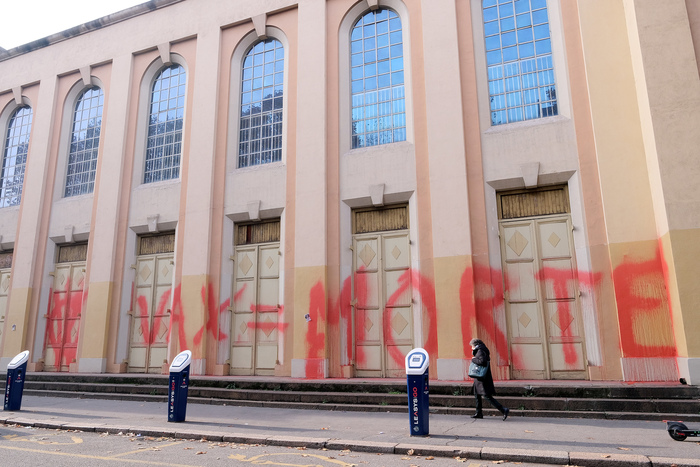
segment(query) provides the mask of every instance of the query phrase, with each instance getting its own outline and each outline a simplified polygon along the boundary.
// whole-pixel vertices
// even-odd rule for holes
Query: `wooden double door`
[[[500,226],[501,247],[505,286],[505,301],[511,364],[511,377],[515,379],[587,379],[587,366],[583,328],[579,299],[579,291],[570,217],[566,215],[501,221]]]
[[[353,300],[354,310],[354,341],[355,374],[359,377],[401,377],[405,375],[405,356],[414,347],[414,325],[412,299],[412,277],[410,267],[410,246],[408,230],[354,234],[353,241],[354,258],[353,262],[354,274]]]

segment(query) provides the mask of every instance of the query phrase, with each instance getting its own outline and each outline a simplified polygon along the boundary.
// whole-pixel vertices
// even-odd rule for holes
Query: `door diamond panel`
[[[570,227],[567,222],[556,221],[552,222],[539,222],[539,233],[541,254],[543,259],[561,257],[570,257],[572,253],[570,249],[569,238]]]
[[[376,271],[378,267],[378,242],[376,238],[367,240],[358,241],[355,247],[356,262],[358,270]]]
[[[504,229],[505,246],[506,244],[505,250],[506,260],[516,260],[533,259],[533,248],[532,235],[530,226],[527,224],[525,225],[520,225],[505,227]]]
[[[399,236],[384,236],[384,254],[383,256],[386,269],[392,269],[397,268],[408,269],[410,266],[410,261],[409,238],[405,233]]]

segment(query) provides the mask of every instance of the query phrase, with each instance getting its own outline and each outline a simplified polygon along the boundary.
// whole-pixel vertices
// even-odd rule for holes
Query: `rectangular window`
[[[483,0],[483,17],[490,97],[491,123],[495,125],[556,115],[558,114],[556,92],[546,0]]]

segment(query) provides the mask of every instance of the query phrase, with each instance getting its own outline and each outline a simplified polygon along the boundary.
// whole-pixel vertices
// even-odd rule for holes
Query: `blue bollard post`
[[[417,348],[410,351],[406,356],[405,363],[407,379],[410,431],[410,436],[427,436],[429,432],[429,357],[427,351],[421,348]]]
[[[186,350],[176,356],[170,367],[168,406],[168,422],[181,422],[185,421],[186,413],[187,397],[189,381],[189,374],[192,351]]]
[[[26,372],[27,363],[29,355],[29,351],[25,350],[13,358],[8,365],[7,370],[7,375],[5,397],[4,410],[13,411],[19,411],[21,406],[22,396]]]

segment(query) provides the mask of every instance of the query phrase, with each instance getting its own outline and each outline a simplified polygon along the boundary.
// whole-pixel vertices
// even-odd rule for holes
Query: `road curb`
[[[272,435],[257,435],[189,429],[180,426],[173,430],[156,427],[141,427],[110,425],[92,425],[62,422],[54,420],[32,420],[24,418],[0,418],[2,424],[61,430],[117,434],[131,433],[142,436],[159,437],[168,437],[182,439],[204,439],[210,441],[228,442],[240,444],[258,444],[274,446],[302,447],[312,449],[345,450],[368,453],[442,457],[457,457],[478,460],[537,463],[559,465],[575,465],[581,467],[700,467],[700,460],[693,459],[657,457],[653,456],[583,452],[549,451],[520,449],[426,445],[407,443],[395,443]]]

